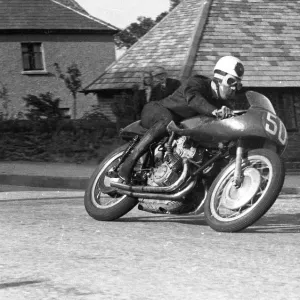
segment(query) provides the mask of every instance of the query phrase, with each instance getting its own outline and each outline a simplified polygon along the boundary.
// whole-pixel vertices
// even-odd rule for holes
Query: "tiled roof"
[[[0,30],[10,31],[11,30],[77,30],[114,31],[118,30],[116,27],[100,20],[90,16],[73,0],[0,0]]]
[[[180,78],[191,46],[198,45],[194,57],[188,62],[191,67],[189,73],[198,73],[208,76],[212,76],[212,71],[215,64],[220,57],[226,55],[233,55],[241,58],[245,65],[244,86],[285,87],[300,87],[300,0],[292,0],[286,1],[278,0],[184,0],[181,4],[122,56],[117,62],[112,65],[98,78],[86,88],[87,91],[105,89],[129,88],[140,79],[138,71],[156,65],[162,65],[168,70],[171,76]],[[207,2],[211,3],[205,26],[199,40],[192,43],[192,39],[197,23],[201,21],[198,15],[202,13],[202,5]]]
[[[190,46],[192,34],[196,25],[197,17],[203,5],[203,0],[189,0],[184,3],[179,5],[166,17],[126,52],[115,64],[108,68],[106,72],[93,84],[87,89],[95,90],[99,89],[122,88],[129,88],[140,79],[140,73],[141,69],[146,69],[152,66],[161,65],[168,69],[170,76],[176,76],[182,68],[183,63]]]
[[[198,73],[210,74],[215,62],[218,57],[231,54],[240,57],[245,64],[244,86],[279,86],[277,87],[289,86],[300,87],[300,0],[290,0],[286,1],[278,0],[214,0],[212,4],[207,22],[200,45],[197,53],[194,71]]]

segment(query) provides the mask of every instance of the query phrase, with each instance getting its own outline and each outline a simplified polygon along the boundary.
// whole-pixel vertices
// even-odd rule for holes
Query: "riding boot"
[[[166,133],[166,122],[162,121],[159,121],[147,131],[133,150],[133,151],[121,166],[120,165],[118,176],[127,183],[129,182],[130,177],[133,168],[138,159],[145,153],[147,149],[152,143],[152,142],[161,137]]]

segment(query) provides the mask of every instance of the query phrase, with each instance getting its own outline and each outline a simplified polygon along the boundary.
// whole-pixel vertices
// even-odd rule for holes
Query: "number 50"
[[[269,112],[268,111],[266,119],[266,123],[265,127],[266,131],[272,135],[277,136],[278,136],[278,140],[284,145],[286,144],[287,138],[287,134],[286,129],[283,123],[274,115]],[[279,127],[279,132],[278,130]]]

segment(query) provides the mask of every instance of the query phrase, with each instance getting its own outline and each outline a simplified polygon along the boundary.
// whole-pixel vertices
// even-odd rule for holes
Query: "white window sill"
[[[21,74],[24,75],[48,75],[49,73],[48,71],[42,70],[34,70],[30,71],[22,71]]]

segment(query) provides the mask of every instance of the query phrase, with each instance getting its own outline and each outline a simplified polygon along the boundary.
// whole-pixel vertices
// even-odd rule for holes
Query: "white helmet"
[[[244,74],[244,66],[241,60],[233,56],[225,56],[221,58],[220,58],[218,62],[216,64],[214,68],[214,73],[216,73],[224,76],[227,74],[229,74],[238,78],[239,78],[241,81]]]

